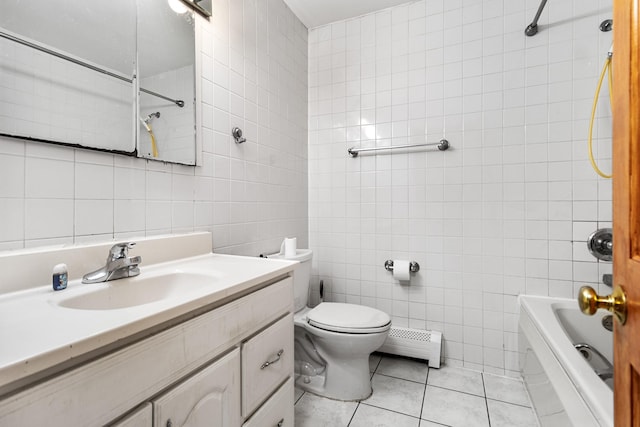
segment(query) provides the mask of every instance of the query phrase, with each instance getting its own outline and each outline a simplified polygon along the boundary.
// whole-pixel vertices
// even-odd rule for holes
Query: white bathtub
[[[588,361],[575,349],[574,344],[585,343],[595,348],[611,363],[613,359],[613,333],[602,327],[602,319],[607,313],[600,312],[593,316],[585,316],[579,311],[576,300],[527,296],[520,296],[519,338],[520,366],[522,375],[540,423],[542,427],[591,426],[613,426],[613,393],[610,380],[605,383],[596,373]]]

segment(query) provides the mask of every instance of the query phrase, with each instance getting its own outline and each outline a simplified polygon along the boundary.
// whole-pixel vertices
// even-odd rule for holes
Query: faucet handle
[[[128,255],[128,249],[132,248],[137,244],[134,242],[122,242],[124,243],[119,243],[112,246],[109,253],[109,260],[113,260],[117,259],[124,258]]]

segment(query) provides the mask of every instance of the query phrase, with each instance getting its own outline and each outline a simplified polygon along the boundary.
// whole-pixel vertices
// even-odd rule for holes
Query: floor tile
[[[371,406],[361,403],[358,407],[349,427],[418,427],[420,422],[419,418],[412,417],[402,414]]]
[[[489,425],[485,398],[469,394],[437,387],[428,385],[424,401],[421,418],[454,427],[466,427],[470,426],[479,427],[488,427]]]
[[[523,383],[520,379],[510,378],[484,373],[484,381],[487,398],[515,404],[527,406],[531,406],[530,400]]]
[[[372,382],[373,392],[372,396],[362,402],[367,404],[416,417],[420,417],[420,413],[424,392],[425,386],[421,384],[382,375],[376,373],[373,377]]]
[[[460,391],[485,397],[482,376],[480,372],[461,368],[445,366],[439,369],[430,369],[427,384],[444,388],[451,390]]]
[[[412,381],[419,382],[425,384],[427,379],[427,375],[429,370],[427,362],[415,359],[411,359],[400,357],[390,356],[384,355],[376,371],[376,373]]]
[[[507,403],[488,399],[487,403],[489,411],[489,415],[491,422],[491,427],[537,427],[538,423],[532,409],[531,408]]]
[[[294,402],[297,402],[299,399],[304,393],[304,391],[296,387],[295,389],[294,387]]]
[[[357,402],[341,402],[316,396],[310,393],[305,393],[295,406],[295,423],[296,427],[338,427],[347,426],[353,415],[358,404]]]

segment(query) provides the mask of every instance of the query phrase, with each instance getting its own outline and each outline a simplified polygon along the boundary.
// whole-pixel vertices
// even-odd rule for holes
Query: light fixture
[[[179,14],[183,14],[190,10],[194,10],[204,17],[208,19],[211,15],[211,0],[168,0],[169,5],[173,11]]]
[[[170,7],[175,13],[179,14],[183,14],[187,12],[188,10],[187,6],[180,0],[168,0],[168,3]]]

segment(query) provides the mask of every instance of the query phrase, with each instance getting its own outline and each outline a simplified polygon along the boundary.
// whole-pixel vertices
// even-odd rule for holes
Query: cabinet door
[[[230,353],[153,401],[154,411],[154,427],[207,427],[211,426],[228,427],[236,427],[241,423],[240,410],[240,351],[236,348]]]

